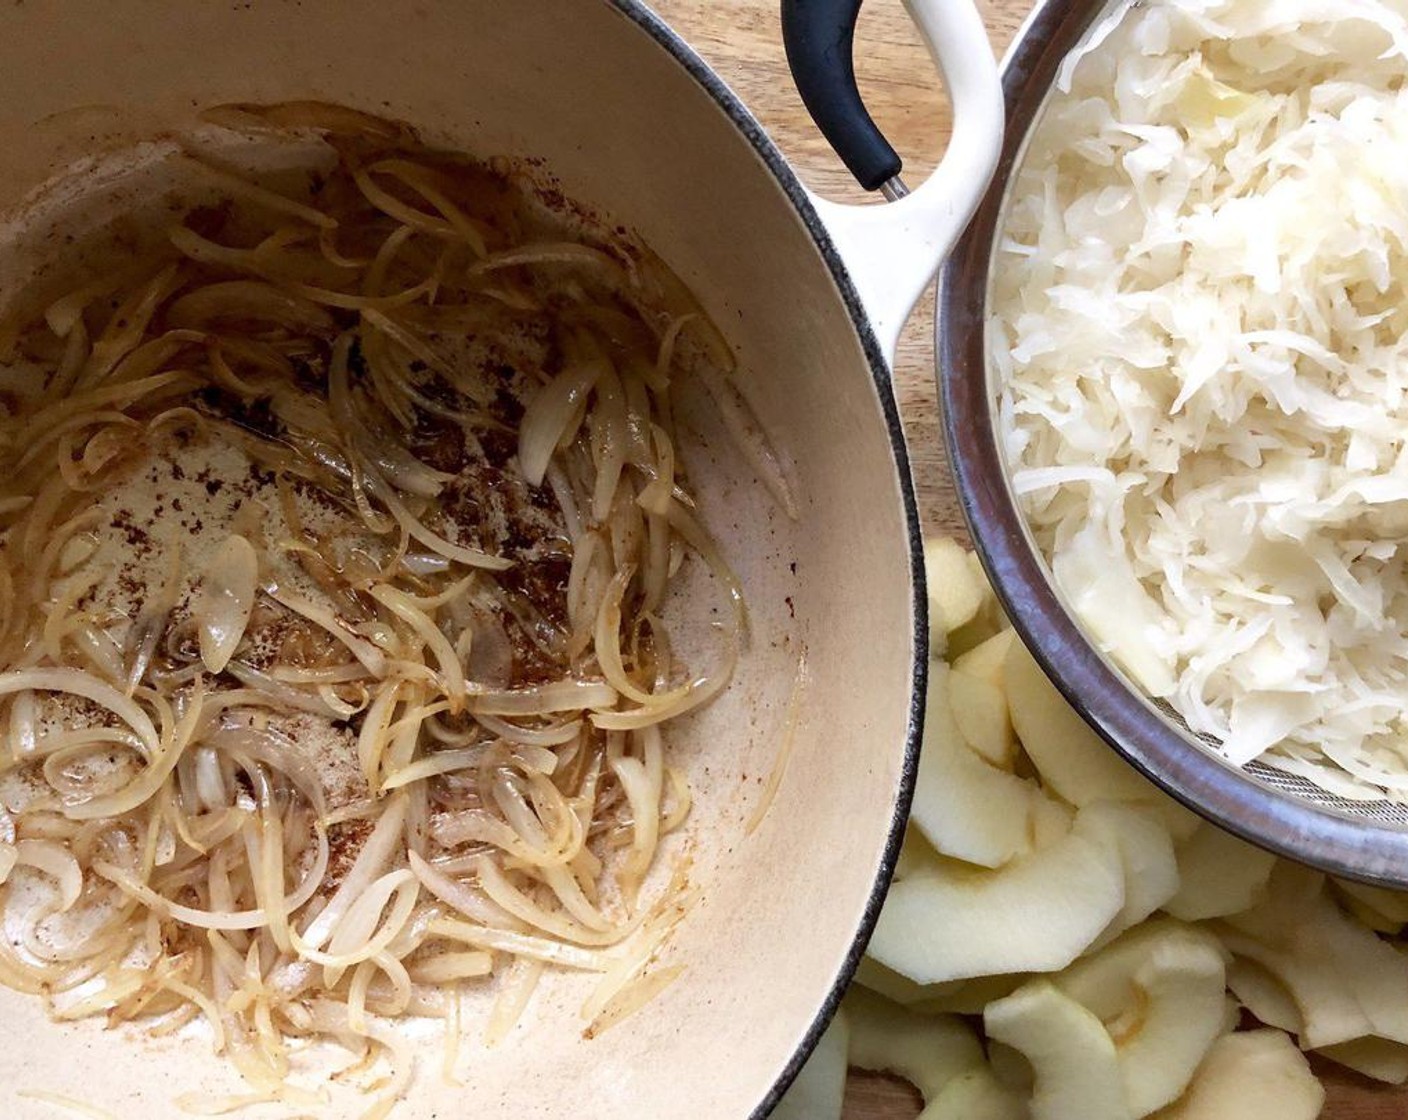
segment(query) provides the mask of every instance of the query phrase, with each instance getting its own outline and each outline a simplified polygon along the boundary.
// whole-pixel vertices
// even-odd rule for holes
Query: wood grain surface
[[[836,201],[859,201],[864,198],[806,114],[788,74],[779,31],[778,0],[653,0],[653,7],[698,50],[753,111],[809,186]],[[950,128],[949,109],[930,58],[898,0],[870,0],[863,8],[856,39],[856,70],[870,112],[905,159],[907,181],[919,182],[939,159]],[[903,336],[897,361],[896,381],[926,530],[967,537],[943,452],[933,362],[933,300],[930,292],[912,318]],[[1408,1120],[1408,1090],[1389,1089],[1334,1067],[1317,1065],[1330,1089],[1323,1120]],[[845,1120],[912,1120],[920,1112],[920,1098],[909,1086],[893,1078],[853,1073],[847,1088]],[[1004,50],[1031,7],[1031,0],[978,0],[996,52]]]

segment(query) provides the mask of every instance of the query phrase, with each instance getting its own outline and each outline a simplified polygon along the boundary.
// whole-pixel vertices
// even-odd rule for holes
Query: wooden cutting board
[[[809,186],[836,201],[856,201],[864,197],[811,123],[788,75],[779,31],[778,0],[653,0],[653,7],[703,55],[755,113]],[[921,181],[940,156],[949,130],[948,108],[931,61],[898,0],[870,0],[863,8],[857,35],[856,68],[870,112],[905,159],[908,182]],[[933,301],[930,293],[912,319],[901,342],[895,375],[926,530],[966,536],[942,446],[933,365]],[[1386,1088],[1334,1068],[1320,1068],[1330,1084],[1325,1120],[1408,1120],[1408,1090]],[[845,1120],[911,1120],[919,1113],[919,1098],[908,1086],[889,1078],[853,1074],[848,1088]],[[1004,50],[1031,6],[1031,0],[978,0],[996,51]]]

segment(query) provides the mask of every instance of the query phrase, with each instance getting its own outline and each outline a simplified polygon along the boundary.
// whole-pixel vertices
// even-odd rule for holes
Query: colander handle
[[[781,0],[783,37],[794,79],[812,118],[863,188],[881,191],[889,202],[884,206],[842,205],[812,195],[812,202],[840,252],[886,356],[891,363],[904,321],[976,208],[996,164],[1003,135],[1004,103],[995,57],[981,18],[971,0],[905,0],[907,9],[927,43],[943,77],[953,109],[954,127],[942,160],[928,178],[911,192],[900,179],[901,159],[869,116],[856,84],[852,51],[854,29],[862,0]]]

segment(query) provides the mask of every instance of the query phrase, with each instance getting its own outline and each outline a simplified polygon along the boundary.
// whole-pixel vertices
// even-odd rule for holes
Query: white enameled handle
[[[982,196],[996,164],[1003,136],[1004,104],[996,60],[981,17],[971,0],[905,0],[907,9],[923,35],[944,78],[955,119],[951,139],[939,165],[922,184],[903,197],[883,205],[843,205],[812,195],[812,201],[841,255],[888,361],[892,366],[900,331],[919,297],[958,238]]]

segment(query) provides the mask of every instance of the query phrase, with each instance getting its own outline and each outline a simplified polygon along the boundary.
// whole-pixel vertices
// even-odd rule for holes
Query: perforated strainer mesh
[[[1244,772],[1277,793],[1296,797],[1348,816],[1408,828],[1408,805],[1385,797],[1363,800],[1347,798],[1330,792],[1316,785],[1308,779],[1259,760],[1254,760],[1243,767]],[[1184,735],[1202,742],[1209,751],[1216,751],[1221,744],[1215,737],[1192,731],[1177,711],[1163,700],[1151,699],[1151,703],[1172,726]]]
[[[1289,794],[1354,817],[1408,827],[1408,805],[1383,798],[1375,800],[1352,800],[1327,792],[1301,776],[1293,774],[1259,761],[1253,761],[1245,766],[1245,771],[1278,792]]]

